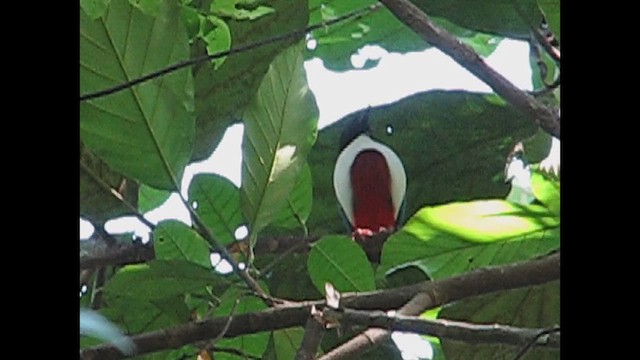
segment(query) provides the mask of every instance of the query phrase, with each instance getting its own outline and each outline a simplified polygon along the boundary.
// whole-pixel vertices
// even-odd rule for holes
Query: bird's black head
[[[349,122],[344,129],[340,141],[340,149],[342,150],[361,134],[370,134],[369,117],[369,112],[372,107],[367,107],[367,108],[354,116]]]

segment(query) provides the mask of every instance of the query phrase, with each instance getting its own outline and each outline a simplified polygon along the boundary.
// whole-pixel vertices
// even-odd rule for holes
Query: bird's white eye
[[[387,125],[385,131],[386,129],[386,134],[388,135],[392,135],[394,131],[394,129],[392,125]]]

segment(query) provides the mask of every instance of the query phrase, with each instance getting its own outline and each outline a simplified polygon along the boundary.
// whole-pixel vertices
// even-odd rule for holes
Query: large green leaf
[[[242,145],[243,157],[242,167],[241,208],[249,226],[250,238],[254,244],[258,232],[274,220],[285,205],[290,191],[294,186],[306,160],[307,155],[316,138],[317,130],[318,111],[313,94],[309,90],[303,65],[301,44],[291,47],[276,57],[261,84],[255,98],[244,114],[245,127]]]
[[[191,73],[184,69],[107,96],[80,103],[80,135],[82,141],[115,170],[159,189],[175,189],[191,154],[194,132],[193,101],[193,89]],[[175,1],[162,1],[160,14],[156,17],[146,15],[124,0],[113,0],[101,17],[92,21],[81,9],[80,14],[80,92],[85,94],[120,84],[188,58],[189,52],[186,33]]]
[[[96,156],[88,149],[81,144],[80,151],[80,216],[84,217],[95,225],[102,225],[109,219],[133,213],[132,209],[125,204],[128,203],[135,208],[138,200],[138,184],[133,180],[124,176],[121,174],[112,170],[106,163]]]
[[[223,278],[212,271],[191,261],[179,260],[154,260],[146,264],[129,265],[120,269],[105,287],[105,294],[108,298],[122,297],[143,299],[148,301],[172,297],[188,293],[204,291],[204,287],[226,282]]]
[[[424,208],[414,215],[399,232],[391,236],[384,245],[379,273],[384,274],[390,270],[410,265],[418,266],[432,278],[443,278],[488,265],[502,264],[527,259],[547,253],[559,247],[559,218],[542,206],[532,205],[525,206],[501,200],[488,200],[452,204]]]
[[[302,227],[304,228],[311,211],[313,198],[312,189],[312,182],[311,173],[309,165],[305,163],[304,167],[301,171],[297,181],[290,193],[287,199],[286,204],[282,210],[278,214],[273,223],[274,226],[286,228],[288,229]]]
[[[260,299],[254,296],[247,296],[246,291],[237,287],[231,287],[221,296],[220,305],[213,311],[213,316],[226,316],[260,311],[266,309],[267,305]],[[222,347],[238,349],[247,355],[260,358],[268,346],[270,333],[266,332],[245,335],[229,339],[221,339],[215,345]],[[215,359],[226,360],[235,360],[244,359],[243,357],[223,352],[215,352]],[[261,288],[267,290],[266,284],[260,283]],[[238,302],[233,313],[232,310],[237,300]],[[213,337],[218,334],[212,334]]]
[[[211,174],[198,174],[193,179],[189,187],[189,200],[195,207],[196,212],[204,223],[209,229],[218,242],[224,245],[231,243],[235,240],[234,234],[237,228],[242,225],[243,221],[242,215],[240,211],[240,198],[239,189],[228,179],[219,175]]]
[[[105,316],[118,325],[128,334],[136,334],[160,329],[185,323],[189,320],[189,312],[182,297],[176,296],[151,300],[134,297],[111,297],[107,303],[108,305],[100,310]]]
[[[205,268],[211,268],[210,251],[210,246],[198,233],[182,222],[175,220],[165,220],[158,224],[153,233],[155,254],[157,260],[184,260],[193,262]]]
[[[476,323],[488,324],[495,323],[528,328],[549,328],[556,325],[560,325],[560,291],[559,280],[547,284],[488,295],[466,300],[444,307],[439,316],[441,318]],[[448,360],[475,359],[513,358],[522,348],[497,345],[472,345],[445,339],[441,339],[441,343]],[[531,349],[523,359],[529,360],[538,359],[543,360],[560,359],[560,352],[556,350]]]
[[[193,155],[193,160],[202,160],[209,156],[222,138],[227,127],[240,119],[246,107],[252,100],[271,62],[277,54],[292,44],[300,40],[301,37],[278,42],[232,55],[214,70],[214,65],[207,63],[196,65],[193,69],[195,81],[196,136]],[[267,5],[276,11],[251,21],[235,19],[226,19],[231,36],[231,46],[235,48],[247,45],[304,28],[308,22],[308,6],[306,1],[272,0]],[[194,56],[207,54],[206,45],[203,41],[195,41],[191,49]],[[202,11],[209,11],[209,3],[204,1]],[[217,0],[214,7],[219,5]]]
[[[326,236],[314,243],[309,254],[307,266],[310,278],[317,289],[323,294],[325,293],[325,283],[330,282],[339,292],[358,291],[369,291],[375,289],[375,284],[373,270],[363,250],[353,240],[346,236],[336,236]]]
[[[482,198],[504,198],[509,191],[509,185],[504,183],[504,168],[507,155],[518,141],[529,137],[537,131],[536,125],[495,96],[457,91],[429,91],[411,96],[388,105],[370,108],[369,116],[373,137],[393,148],[402,160],[407,174],[407,193],[405,214],[409,216],[428,204],[438,204]],[[344,232],[344,225],[334,193],[332,174],[339,151],[339,139],[345,125],[361,113],[353,113],[320,131],[317,142],[309,155],[314,191],[313,208],[307,223],[310,234],[319,235]]]

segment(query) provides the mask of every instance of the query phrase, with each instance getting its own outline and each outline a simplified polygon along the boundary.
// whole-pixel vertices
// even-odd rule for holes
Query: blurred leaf
[[[375,290],[375,284],[373,271],[369,262],[364,252],[353,240],[346,236],[333,235],[324,237],[313,244],[309,255],[307,264],[309,275],[316,288],[323,294],[325,293],[325,283],[329,281],[339,292],[360,291],[366,291]]]
[[[111,0],[80,0],[80,5],[82,10],[93,20],[98,18],[103,15],[108,5]]]
[[[547,157],[551,148],[552,138],[547,132],[540,128],[533,136],[522,141],[525,150],[524,157],[529,164],[538,163]]]
[[[295,184],[304,165],[309,151],[316,138],[318,113],[314,97],[307,86],[300,45],[291,47],[276,57],[262,83],[253,101],[246,110],[244,117],[245,126],[242,147],[243,154],[242,171],[242,182],[240,198],[242,211],[249,227],[249,237],[254,245],[259,231],[272,222],[286,203],[289,193]]]
[[[149,186],[143,184],[139,186],[138,197],[138,211],[141,213],[145,213],[154,209],[158,207],[164,203],[168,200],[172,193],[169,191],[163,190],[159,190]]]
[[[297,327],[293,328],[275,331],[273,333],[273,338],[276,356],[278,360],[294,359],[304,335],[304,328]]]
[[[240,210],[240,196],[239,189],[229,180],[222,176],[214,174],[198,174],[193,179],[189,187],[189,200],[195,208],[196,212],[215,237],[217,241],[224,245],[231,243],[235,240],[235,230],[243,224],[243,219]]]
[[[210,251],[210,246],[198,233],[185,224],[177,220],[164,220],[158,224],[153,233],[155,253],[158,260],[183,260],[195,263],[205,268],[211,268]]]
[[[301,171],[296,183],[290,192],[285,206],[278,214],[272,225],[275,226],[291,229],[300,227],[304,228],[311,211],[313,198],[311,173],[309,165],[305,163]]]
[[[495,323],[528,328],[548,328],[560,324],[560,291],[559,280],[542,285],[513,290],[477,297],[467,300],[460,301],[445,307],[440,313],[440,318],[476,323],[487,324]],[[521,348],[498,345],[472,345],[445,339],[441,339],[442,346],[448,360],[467,359],[513,358]],[[561,353],[557,350],[537,348],[530,350],[523,359],[535,360],[559,359]]]
[[[391,270],[409,265],[417,266],[434,279],[443,278],[488,265],[502,264],[526,259],[545,254],[558,248],[560,235],[559,231],[560,223],[556,215],[541,206],[533,205],[524,206],[501,200],[488,200],[463,203],[454,203],[440,206],[424,208],[414,215],[400,231],[390,236],[384,246],[379,274],[385,274]]]
[[[541,171],[537,168],[534,168],[532,172],[531,182],[533,191],[536,198],[546,206],[550,210],[557,215],[560,216],[560,181],[554,178],[545,172]]]
[[[201,160],[209,157],[222,138],[227,127],[239,121],[247,105],[252,101],[261,81],[275,56],[286,48],[301,39],[297,38],[281,42],[277,42],[248,51],[235,54],[216,68],[211,63],[205,63],[194,66],[192,71],[195,79],[196,136],[192,160]],[[268,4],[276,12],[251,21],[226,19],[234,48],[244,46],[303,28],[308,21],[307,1],[272,0]],[[197,39],[192,46],[192,57],[203,55],[207,53],[205,42]],[[199,11],[208,12],[210,2],[205,1]],[[216,1],[214,7],[220,2]]]
[[[179,260],[154,260],[145,264],[137,265],[128,265],[119,270],[105,286],[105,296],[110,297],[132,297],[147,301],[168,298],[192,292],[204,291],[204,287],[227,282],[213,271],[189,261]]]
[[[388,105],[371,108],[369,115],[373,136],[396,151],[404,164],[407,175],[407,193],[405,214],[409,216],[428,204],[440,204],[456,201],[465,201],[482,198],[504,198],[510,190],[509,185],[504,183],[505,159],[516,143],[535,134],[539,127],[495,96],[457,91],[430,91],[413,95]],[[307,224],[310,234],[320,235],[344,232],[344,226],[334,192],[332,175],[339,149],[339,139],[345,125],[361,113],[352,113],[339,121],[322,129],[308,159],[311,169],[314,189],[313,208]]]
[[[119,349],[123,354],[128,355],[135,353],[135,344],[127,337],[112,323],[100,314],[98,312],[88,309],[80,309],[80,334],[95,337],[111,343]]]
[[[111,95],[80,102],[80,140],[115,170],[156,188],[171,190],[175,188],[174,184],[180,180],[185,166],[190,158],[194,133],[192,78],[189,70],[180,70]],[[81,11],[80,16],[80,93],[85,94],[118,85],[189,57],[187,36],[175,2],[163,1],[158,17],[149,17],[123,0],[113,0],[102,17],[93,21]]]
[[[108,220],[120,216],[132,214],[131,209],[121,200],[116,197],[111,191],[114,191],[125,201],[135,207],[138,200],[138,184],[133,180],[113,170],[104,162],[94,154],[86,147],[81,144],[80,151],[80,216],[85,218],[95,225],[101,226]]]
[[[213,312],[212,316],[228,316],[233,313],[231,312],[237,299],[238,303],[233,314],[240,314],[260,311],[266,309],[267,305],[260,299],[254,296],[246,295],[246,291],[237,287],[231,287],[222,295],[220,304]],[[267,348],[270,336],[268,332],[262,332],[253,334],[240,336],[228,339],[222,338],[215,345],[222,347],[234,348],[239,350],[250,356],[261,357]],[[242,357],[222,352],[217,352],[214,359],[221,360],[234,359],[232,360],[243,359]],[[267,285],[263,282],[259,282],[262,289],[268,291]]]

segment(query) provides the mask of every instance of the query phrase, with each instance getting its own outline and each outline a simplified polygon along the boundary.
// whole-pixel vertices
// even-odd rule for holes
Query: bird
[[[333,175],[333,183],[336,197],[343,215],[346,219],[353,239],[363,239],[384,232],[394,232],[400,224],[401,211],[404,206],[407,183],[405,168],[399,156],[388,146],[372,137],[369,121],[370,106],[359,116],[354,117],[345,127],[340,140],[340,151],[335,164]]]

